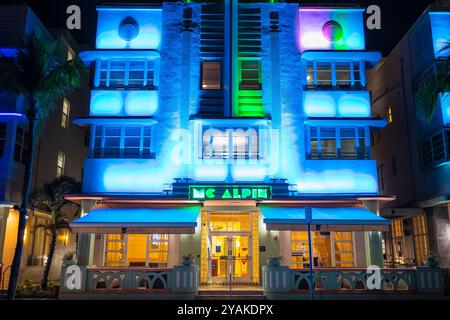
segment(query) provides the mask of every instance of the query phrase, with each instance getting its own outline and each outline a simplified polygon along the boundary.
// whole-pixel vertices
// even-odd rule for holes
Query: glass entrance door
[[[211,235],[211,242],[210,275],[211,281],[219,283],[229,283],[231,277],[231,282],[246,281],[250,279],[250,264],[251,260],[250,249],[250,237],[247,235],[225,235]]]

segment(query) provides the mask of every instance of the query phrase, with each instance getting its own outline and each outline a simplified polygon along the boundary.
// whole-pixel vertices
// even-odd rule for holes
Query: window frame
[[[14,150],[13,159],[17,162],[22,163],[20,164],[26,165],[27,157],[29,156],[29,152],[28,145],[26,139],[30,139],[30,134],[29,136],[28,130],[20,126],[16,126],[16,132],[14,146]],[[19,159],[16,159],[16,148],[18,147],[20,148],[20,152]],[[21,141],[18,141],[18,133],[20,129],[22,132],[22,137]]]
[[[367,127],[341,126],[343,127],[317,126],[307,126],[306,131],[306,159],[311,160],[367,160],[371,159],[370,146],[370,129]],[[336,147],[336,157],[324,157],[322,150],[322,130],[335,130],[334,139]],[[354,130],[355,152],[355,156],[354,158],[342,156],[342,139],[346,139],[350,140],[350,138],[342,138],[341,134],[343,130]],[[318,147],[313,148],[313,140]],[[364,131],[364,136],[360,135]],[[364,146],[362,148],[362,142],[364,142]],[[332,138],[326,138],[331,141]]]
[[[206,60],[206,59],[201,61],[200,68],[200,90],[210,91],[219,90],[223,90],[223,80],[222,76],[223,72],[223,61],[221,60]],[[206,62],[206,64],[211,63],[218,63],[219,65],[219,88],[204,88],[204,66]]]
[[[129,242],[129,234],[106,234],[103,238],[103,248],[102,265],[105,267],[131,267],[128,256]],[[150,234],[145,234],[145,268],[156,269],[163,268],[167,268],[169,264],[170,236],[169,234],[148,233]],[[150,262],[150,253],[166,253],[167,261],[159,261],[155,263],[159,264],[156,266],[152,266],[155,262]],[[159,236],[158,245],[159,249],[161,247],[161,243],[165,243],[167,250],[160,250],[162,249],[154,250],[151,249],[153,240],[153,236]],[[122,254],[122,259],[117,262],[111,260],[107,260],[107,253],[115,253]],[[121,249],[117,250],[108,250],[108,243],[122,243]],[[107,239],[111,235],[121,235],[120,239]],[[167,266],[159,266],[164,264]]]
[[[365,80],[365,76],[363,73],[365,72],[364,61],[353,60],[343,61],[317,60],[313,60],[306,63],[304,83],[306,84],[304,89],[314,90],[321,89],[325,90],[330,89],[328,90],[356,89],[361,90],[366,87]],[[348,74],[349,78],[344,80],[338,79],[338,73],[343,74]],[[329,74],[329,79],[323,80],[319,80],[319,74]],[[349,68],[346,70],[339,68],[342,67]],[[322,82],[325,84],[320,84]],[[340,84],[345,83],[347,84]]]
[[[152,151],[152,127],[148,125],[128,125],[123,126],[115,125],[95,125],[93,129],[93,134],[91,139],[90,158],[101,159],[154,159],[155,155]],[[139,155],[137,156],[125,157],[127,149],[137,149],[137,147],[126,146],[126,140],[131,138],[139,138]],[[118,147],[106,147],[105,143],[108,138],[119,138],[119,143]],[[126,130],[131,128],[139,128],[140,134],[139,136],[126,136]],[[117,155],[109,156],[105,156],[105,150],[114,148],[119,149],[119,153]],[[120,134],[116,136],[106,136],[107,129],[114,129],[112,128],[120,130]],[[96,145],[98,140],[100,143],[98,147]],[[100,135],[97,133],[100,129]]]
[[[60,151],[59,150],[57,154],[56,169],[56,177],[58,178],[64,175],[65,169],[65,162],[66,156],[64,152]],[[59,164],[62,163],[62,165]]]
[[[216,126],[203,126],[201,133],[201,145],[199,159],[209,160],[228,159],[233,159],[258,160],[265,159],[261,153],[261,145],[259,128],[250,126],[248,127],[232,127],[232,128]],[[226,142],[222,155],[214,155],[215,151],[213,135],[216,132],[220,132],[223,136]],[[236,132],[243,132],[247,140],[245,147],[244,155],[237,154],[238,148],[235,148],[235,137],[237,137]],[[207,132],[211,132],[209,145],[205,145],[205,135]],[[256,137],[252,137],[251,133],[255,133]],[[256,140],[256,151],[254,148]],[[205,149],[209,147],[209,150]]]
[[[239,90],[245,91],[249,91],[253,90],[258,91],[262,89],[262,70],[261,59],[259,58],[239,58]],[[258,74],[258,78],[254,78],[244,79],[243,74],[244,70],[249,71],[255,71],[255,69]],[[258,83],[256,88],[245,87],[244,81],[257,81]],[[246,62],[253,62],[257,64],[257,68],[250,68],[244,69],[242,64]]]
[[[130,59],[118,60],[96,60],[96,66],[94,84],[94,88],[100,90],[118,90],[122,89],[129,90],[158,90],[159,82],[158,80],[159,76],[159,59]],[[131,87],[129,83],[130,79],[130,72],[137,72],[138,71],[142,71],[142,85],[133,85]],[[111,71],[116,72],[123,72],[123,85],[111,86]],[[143,69],[133,69],[130,71],[130,65],[133,63],[143,63]],[[123,69],[112,70],[111,65],[114,63],[123,63],[124,65]],[[148,75],[153,71],[153,78],[150,82]]]
[[[70,103],[68,99],[64,97],[63,100],[61,116],[61,126],[64,128],[68,128],[69,124],[70,116]]]

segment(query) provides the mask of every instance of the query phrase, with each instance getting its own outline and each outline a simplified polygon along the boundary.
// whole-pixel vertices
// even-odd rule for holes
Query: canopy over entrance
[[[102,208],[94,209],[89,213],[80,219],[70,222],[71,229],[77,233],[86,233],[109,234],[119,233],[140,234],[149,233],[172,234],[193,234],[197,225],[197,221],[200,210],[200,206],[189,206],[178,208]]]
[[[360,208],[312,208],[312,212],[311,229],[319,231],[389,231],[390,221],[381,217],[366,209]],[[260,206],[264,217],[264,222],[267,226],[267,230],[276,230],[280,231],[287,230],[307,230],[307,226],[308,222],[305,216],[305,208],[278,207]]]

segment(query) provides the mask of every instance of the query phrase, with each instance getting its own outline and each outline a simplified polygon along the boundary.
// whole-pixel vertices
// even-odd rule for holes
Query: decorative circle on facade
[[[118,30],[120,38],[126,41],[131,41],[135,39],[138,36],[139,32],[139,25],[137,21],[132,17],[127,17],[122,20],[122,21],[119,26]]]
[[[332,20],[330,20],[324,24],[322,28],[322,32],[326,40],[330,42],[336,42],[342,39],[343,35],[343,29],[340,23],[336,21]]]

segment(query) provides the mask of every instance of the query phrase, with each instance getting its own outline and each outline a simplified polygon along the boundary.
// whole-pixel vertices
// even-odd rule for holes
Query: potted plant
[[[63,256],[63,264],[64,266],[68,266],[76,264],[76,250],[67,250]]]
[[[423,261],[424,265],[430,267],[434,268],[438,267],[439,263],[439,262],[434,254],[430,253],[427,259]]]
[[[183,266],[191,266],[193,263],[193,254],[191,253],[189,253],[183,256],[182,257],[182,261],[181,261]]]
[[[283,260],[285,259],[281,256],[270,256],[267,261],[268,265],[272,266],[273,267],[277,267],[281,265],[281,262],[285,261]]]

